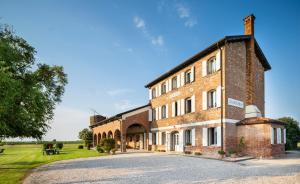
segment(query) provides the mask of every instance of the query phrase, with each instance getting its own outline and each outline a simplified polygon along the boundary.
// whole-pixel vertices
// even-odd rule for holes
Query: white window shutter
[[[203,77],[207,75],[207,61],[206,60],[202,62],[202,75]]]
[[[271,144],[274,144],[274,131],[273,127],[270,127],[270,136]]]
[[[166,87],[166,94],[169,90],[169,88],[168,81],[169,83],[168,79],[165,83]]]
[[[221,126],[220,126],[218,127],[217,128],[217,146],[221,146]]]
[[[217,102],[217,107],[221,107],[221,92],[222,94],[221,86],[218,86],[216,90]]]
[[[172,79],[169,79],[169,91],[173,90],[172,89]]]
[[[179,132],[179,151],[183,151],[184,144],[183,140],[184,142],[184,138],[183,133],[185,131],[181,130]]]
[[[158,96],[162,95],[161,94],[161,84],[159,84],[158,87]]]
[[[195,96],[194,94],[191,98],[191,112],[195,112]]]
[[[162,106],[158,107],[158,119],[161,119],[161,107]]]
[[[170,151],[170,146],[171,142],[170,141],[170,137],[171,137],[169,132],[166,132],[166,145],[165,143],[166,147],[166,149],[165,147],[166,151]]]
[[[221,62],[221,54],[220,50],[219,50],[216,55],[216,69],[217,71],[220,70]]]
[[[149,136],[149,145],[152,145],[152,133],[150,131]]]
[[[169,117],[168,104],[166,104],[166,118],[168,118]]]
[[[192,66],[191,71],[191,82],[194,82],[195,78],[195,66]]]
[[[195,129],[194,127],[191,131],[192,142],[192,146],[193,146],[197,145],[194,143],[196,142],[195,137]]]
[[[202,128],[202,146],[207,146],[208,144],[208,140],[207,137],[208,139],[207,134],[208,133],[207,128]]]
[[[177,75],[177,87],[178,89],[181,85],[181,82],[180,75]]]
[[[284,129],[283,133],[284,135],[283,136],[284,140],[284,144],[286,144],[286,129]]]
[[[155,114],[156,112],[155,119],[156,120],[158,120],[159,116],[158,108],[155,108]]]
[[[153,117],[152,110],[153,109],[149,109],[148,112],[148,121],[152,121],[152,115]]]
[[[181,112],[181,100],[178,100],[177,103],[177,111],[178,115],[182,115]]]
[[[152,91],[153,90],[149,89],[149,100],[153,99],[152,98]]]
[[[159,87],[157,86],[155,87],[156,91],[156,97],[160,96],[159,95]]]
[[[172,108],[172,117],[175,117],[175,102],[172,102],[172,106],[171,104]]]
[[[202,94],[202,108],[203,110],[207,110],[207,91],[203,91]]]
[[[277,144],[281,144],[281,129],[279,128],[277,128]]]
[[[158,132],[158,139],[159,137],[158,145],[162,145],[162,132]]]
[[[181,102],[181,108],[180,112],[181,110],[181,115],[184,115],[185,113],[185,106],[184,101],[186,100],[182,99],[180,100]]]
[[[181,75],[181,86],[184,86],[185,85],[184,78],[184,74],[186,73],[182,72]]]
[[[156,137],[156,145],[158,145],[159,141],[158,132],[154,133],[156,134],[155,139]]]

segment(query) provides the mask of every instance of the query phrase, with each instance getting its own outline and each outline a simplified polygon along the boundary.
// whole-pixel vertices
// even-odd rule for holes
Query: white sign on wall
[[[170,95],[169,97],[170,99],[178,96],[181,94],[178,90],[177,92],[175,92],[171,94]]]
[[[228,105],[234,106],[235,107],[244,108],[244,103],[241,101],[235,99],[229,98],[228,99]]]

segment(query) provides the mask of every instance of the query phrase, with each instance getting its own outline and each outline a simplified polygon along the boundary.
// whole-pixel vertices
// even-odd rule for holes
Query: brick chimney
[[[251,15],[245,17],[244,20],[244,34],[246,35],[250,35],[254,36],[254,25],[255,17],[252,13]]]

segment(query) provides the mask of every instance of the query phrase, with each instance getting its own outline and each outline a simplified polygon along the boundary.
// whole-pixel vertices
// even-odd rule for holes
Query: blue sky
[[[143,87],[146,83],[225,36],[243,34],[243,18],[250,13],[254,13],[256,17],[255,28],[255,36],[273,69],[266,73],[266,116],[273,118],[285,116],[291,116],[300,121],[300,60],[298,55],[300,39],[300,1],[252,1],[248,0],[230,1],[184,1],[174,0],[166,1],[162,0],[156,1],[85,1],[81,0],[47,1],[30,0],[24,1],[6,0],[0,0],[0,22],[12,25],[18,34],[36,48],[38,62],[63,65],[68,76],[69,82],[62,102],[57,108],[51,129],[44,139],[75,140],[79,130],[88,126],[91,109],[95,109],[99,113],[108,116],[148,102],[148,91]]]

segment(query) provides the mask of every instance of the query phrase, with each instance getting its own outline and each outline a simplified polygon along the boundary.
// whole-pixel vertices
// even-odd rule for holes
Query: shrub
[[[202,153],[200,152],[194,152],[194,155],[202,155]]]
[[[233,149],[229,149],[228,153],[230,154],[228,155],[235,154],[236,154],[236,151]]]
[[[219,150],[218,153],[220,155],[225,155],[226,154],[223,150]]]
[[[118,149],[114,148],[111,150],[113,155],[115,155],[115,153],[117,150]]]
[[[78,149],[83,149],[85,147],[82,145],[78,145]]]
[[[183,153],[188,154],[192,154],[192,152],[190,151],[186,151]]]
[[[93,145],[89,143],[87,146],[87,150],[90,150],[92,146]]]
[[[103,153],[104,152],[103,148],[99,145],[97,145],[96,149],[99,153]]]
[[[186,146],[191,146],[193,144],[189,143],[186,143]]]
[[[61,150],[63,147],[63,143],[61,142],[57,142],[55,145],[56,148]]]
[[[111,153],[110,152],[114,147],[115,149],[115,144],[116,144],[114,139],[110,138],[104,138],[106,139],[102,139],[100,143],[100,145],[104,145],[102,147],[107,153]]]

